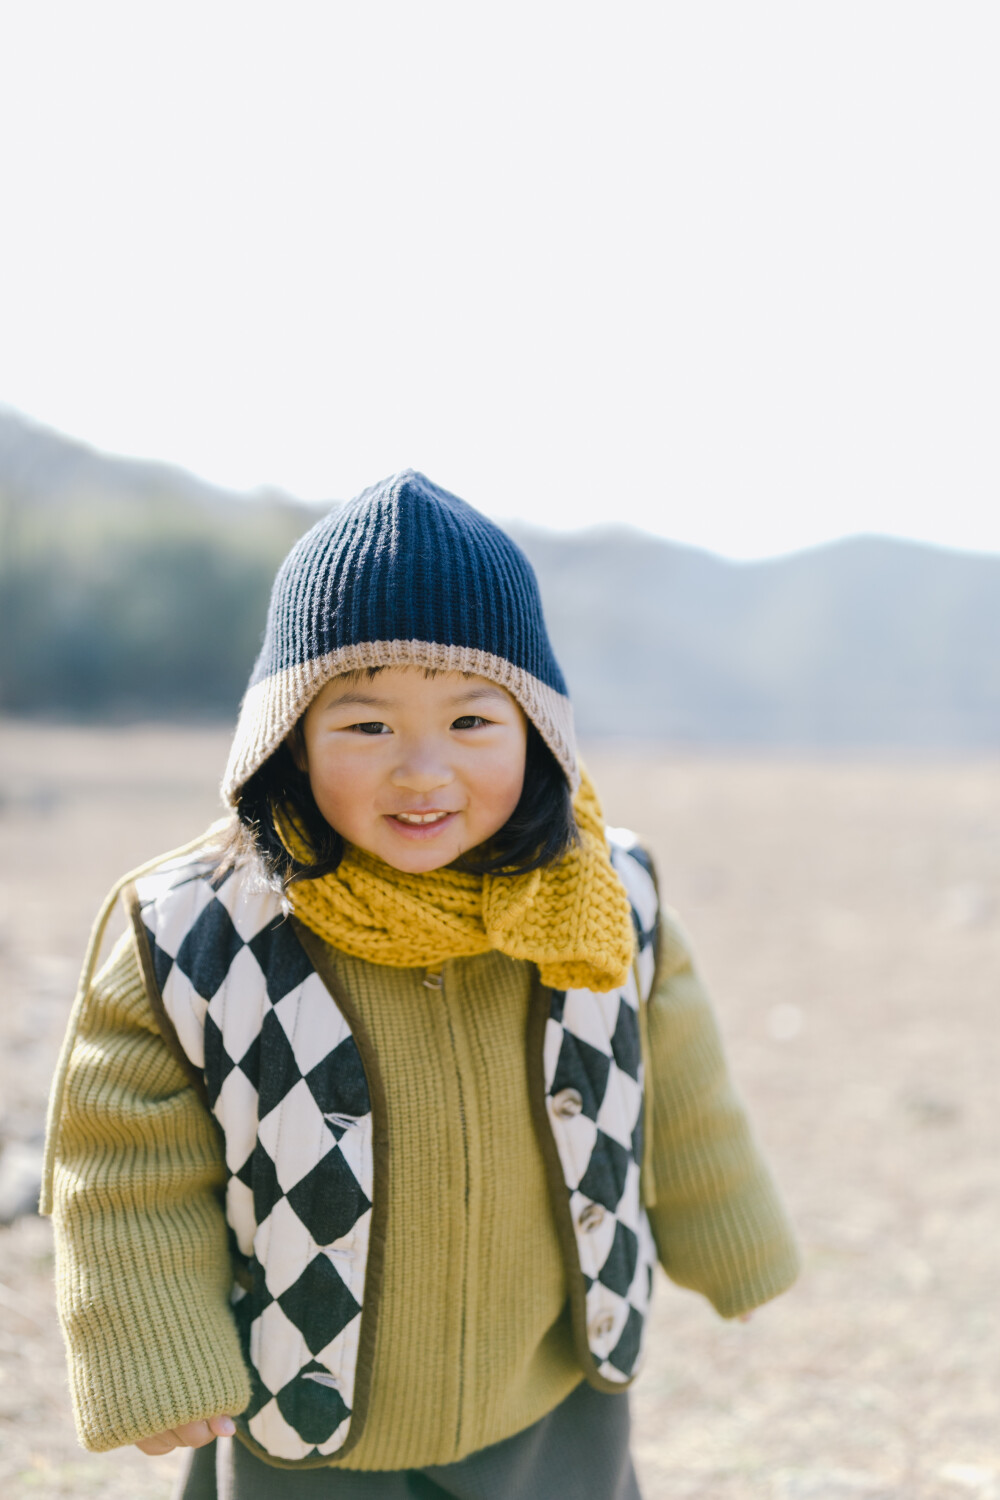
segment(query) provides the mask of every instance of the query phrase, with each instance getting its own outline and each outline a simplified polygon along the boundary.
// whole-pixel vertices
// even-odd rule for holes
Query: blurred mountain
[[[582,734],[711,746],[986,750],[1000,747],[1000,557],[962,554],[886,538],[860,537],[767,562],[737,564],[636,531],[612,528],[559,536],[517,525],[510,528],[537,569],[553,642],[569,681]],[[315,519],[319,510],[277,493],[233,494],[167,465],[110,457],[0,409],[0,712],[58,717],[232,717],[258,647],[273,573],[290,545]]]
[[[677,743],[805,747],[889,747],[985,749],[1000,747],[1000,557],[960,553],[900,540],[865,535],[766,562],[735,563],[633,531],[610,529],[560,537],[521,529],[516,535],[538,573],[556,651],[568,679],[583,734],[658,738]]]
[[[270,586],[278,562],[321,511],[273,492],[243,496],[214,487],[175,467],[110,456],[0,409],[0,712],[81,718],[230,718],[236,708],[261,638]]]
[[[260,491],[251,496],[214,486],[178,466],[155,461],[109,455],[0,405],[0,499],[16,505],[53,511],[90,506],[106,513],[115,510],[137,512],[145,519],[151,509],[164,506],[188,512],[209,511],[219,516],[249,502],[288,507],[311,525],[319,510],[279,491]]]

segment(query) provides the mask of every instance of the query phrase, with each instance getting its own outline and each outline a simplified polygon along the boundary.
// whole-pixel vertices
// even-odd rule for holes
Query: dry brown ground
[[[801,1230],[807,1266],[799,1287],[742,1326],[722,1323],[701,1300],[662,1283],[657,1301],[652,1356],[635,1395],[636,1450],[647,1500],[861,1500],[1000,1498],[997,1095],[1000,932],[1000,766],[818,763],[597,753],[591,756],[610,820],[642,829],[658,851],[663,892],[683,913],[722,1016],[734,1065]],[[2,835],[0,1131],[17,1140],[35,1130],[90,920],[103,892],[124,868],[187,838],[215,814],[213,786],[226,750],[225,734],[174,730],[73,731],[0,725],[0,831]],[[130,1452],[85,1456],[74,1442],[52,1300],[49,1225],[30,1217],[0,1232],[0,1493],[14,1498],[101,1494],[107,1500],[166,1499],[174,1464]]]

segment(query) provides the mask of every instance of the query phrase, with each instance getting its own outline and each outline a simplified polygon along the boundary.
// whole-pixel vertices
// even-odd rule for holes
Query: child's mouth
[[[430,810],[425,812],[403,812],[388,815],[388,819],[399,831],[411,836],[431,836],[456,816],[456,812],[449,810]]]

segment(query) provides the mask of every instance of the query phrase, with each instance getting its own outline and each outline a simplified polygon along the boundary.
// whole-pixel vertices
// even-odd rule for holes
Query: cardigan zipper
[[[463,1231],[463,1258],[461,1282],[461,1309],[458,1369],[458,1411],[455,1435],[455,1451],[459,1453],[463,1415],[464,1391],[464,1378],[468,1283],[467,1266],[469,1243],[468,1215],[470,1194],[470,1172],[468,1130],[458,1049],[454,1029],[446,1003],[443,1009],[452,1055],[457,1091],[462,1144],[464,1175],[463,1203],[465,1210],[465,1221]],[[445,999],[443,974],[439,971],[428,970],[424,982],[425,986],[440,992],[442,1000]]]

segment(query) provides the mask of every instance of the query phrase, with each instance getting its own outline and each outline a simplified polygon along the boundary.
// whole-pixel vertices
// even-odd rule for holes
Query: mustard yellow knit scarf
[[[604,992],[625,983],[633,955],[633,928],[628,898],[610,860],[597,794],[585,771],[573,804],[581,843],[559,862],[521,876],[480,876],[443,869],[423,874],[403,873],[351,844],[335,873],[293,884],[288,891],[296,917],[326,941],[353,956],[392,967],[433,967],[450,958],[475,955],[495,949],[511,957],[531,961],[539,967],[542,983],[557,989],[585,988]],[[284,827],[281,836],[293,843]]]

